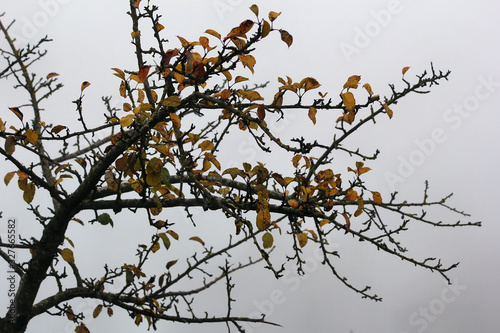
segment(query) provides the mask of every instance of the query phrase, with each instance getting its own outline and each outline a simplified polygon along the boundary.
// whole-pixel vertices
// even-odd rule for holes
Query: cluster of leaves
[[[40,45],[18,50],[9,36],[9,27],[0,26],[11,50],[0,50],[8,64],[0,78],[11,76],[30,94],[30,104],[9,109],[23,122],[25,109],[34,113],[30,122],[17,129],[0,119],[0,136],[6,141],[0,153],[17,169],[6,174],[4,181],[8,185],[15,175],[30,210],[43,227],[43,234],[16,245],[31,251],[32,261],[22,264],[14,262],[0,249],[2,255],[22,279],[16,298],[18,314],[15,329],[23,331],[32,317],[54,308],[78,324],[76,332],[88,332],[83,314],[75,314],[67,302],[75,296],[95,298],[101,302],[92,313],[96,318],[105,307],[109,316],[113,315],[112,307],[123,308],[139,326],[145,319],[154,329],[159,320],[190,323],[225,322],[243,332],[242,322],[269,322],[262,318],[235,317],[231,313],[231,274],[262,261],[277,279],[282,276],[286,263],[273,264],[272,249],[281,243],[275,240],[281,235],[292,236],[292,255],[287,258],[302,274],[302,248],[313,243],[320,248],[326,265],[340,282],[367,298],[382,300],[367,287],[356,287],[338,273],[330,258],[339,254],[330,248],[326,236],[341,232],[371,244],[377,249],[443,275],[456,265],[445,266],[431,258],[414,260],[396,238],[412,220],[439,226],[479,225],[471,222],[450,224],[434,221],[413,213],[412,208],[438,206],[466,216],[445,203],[448,198],[428,202],[426,185],[424,202],[397,201],[395,192],[385,201],[379,192],[365,184],[363,175],[371,170],[364,162],[377,158],[378,150],[372,156],[344,147],[345,140],[383,113],[393,118],[392,106],[409,93],[427,93],[425,89],[448,77],[449,72],[423,72],[413,84],[403,78],[404,86],[398,90],[391,84],[392,95],[384,97],[374,94],[369,83],[362,84],[367,93],[353,94],[361,83],[361,76],[354,75],[348,78],[337,98],[327,98],[327,92],[311,96],[321,85],[314,77],[307,77],[295,82],[289,77],[277,79],[280,85],[272,100],[267,102],[258,91],[261,86],[250,88],[242,84],[250,79],[233,73],[247,69],[253,74],[258,63],[252,53],[259,41],[276,33],[289,48],[293,42],[291,34],[274,26],[280,13],[271,12],[263,19],[256,4],[249,7],[256,17],[244,21],[224,36],[209,28],[198,40],[189,41],[179,36],[174,43],[163,39],[158,7],[149,3],[141,8],[140,0],[131,0],[129,13],[132,23],[131,35],[138,66],[133,69],[112,68],[117,79],[117,92],[124,101],[119,110],[111,106],[105,97],[106,123],[93,127],[84,120],[83,93],[91,84],[84,81],[75,104],[83,131],[72,131],[69,124],[45,124],[40,115],[40,103],[60,88],[55,71],[37,81],[27,68]],[[95,218],[89,221],[112,226],[117,223],[109,213],[119,214],[123,210],[144,211],[152,233],[150,244],[138,244],[136,262],[130,261],[114,268],[104,267],[105,275],[82,279],[71,248],[61,248],[65,242],[75,245],[65,234],[72,220],[85,225],[80,214],[86,211],[94,212]],[[164,210],[180,206],[196,226],[190,207],[219,211],[236,226],[226,246],[216,249],[196,234],[183,238],[178,224],[167,219]],[[338,119],[327,131],[334,131],[333,140],[325,142],[308,142],[302,137],[285,140],[277,136],[266,123],[268,113],[279,116],[278,121],[288,116],[285,110],[304,111],[315,126],[318,112],[338,112]],[[263,152],[280,152],[289,157],[292,173],[269,169],[265,162],[242,161],[241,167],[225,167],[220,156],[233,128],[250,137]],[[172,268],[181,258],[171,258],[159,278],[145,270],[145,264],[163,246],[166,250],[184,238],[199,243],[204,249],[185,258],[187,265],[175,275]],[[196,315],[188,295],[194,297],[220,281],[226,281],[228,314],[220,316]],[[254,243],[257,259],[242,263],[229,263],[229,252],[246,243]],[[53,297],[35,303],[36,292],[47,277],[55,279],[59,289]],[[43,214],[34,206],[36,189],[47,191],[54,203]],[[197,287],[190,290],[175,289],[179,281],[192,277],[196,272],[204,276]],[[333,153],[346,154],[355,159],[350,167],[332,169]],[[227,258],[219,273],[208,273],[201,267],[220,255]],[[138,22],[150,23],[155,45],[144,45]],[[30,164],[21,163],[17,156],[17,148],[25,149],[38,159]],[[379,208],[402,218],[399,225],[382,221]],[[71,269],[77,285],[71,286],[62,263],[52,260],[58,254]],[[125,285],[117,294],[105,289],[118,280]],[[44,147],[49,144],[59,148],[59,156],[51,156]],[[0,322],[0,329],[10,329],[7,322]],[[105,139],[94,141],[91,137],[97,133]],[[294,103],[284,103],[285,97],[296,99]]]

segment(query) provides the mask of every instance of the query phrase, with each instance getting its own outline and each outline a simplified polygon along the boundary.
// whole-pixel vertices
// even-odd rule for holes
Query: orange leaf
[[[385,102],[384,104],[382,104],[383,107],[391,120],[392,116],[393,118],[393,112]]]
[[[132,0],[131,3],[133,7],[138,8],[141,1],[142,0]]]
[[[50,73],[46,76],[46,79],[50,79],[51,78],[59,75],[58,73],[52,72]]]
[[[316,124],[316,118],[317,110],[316,108],[311,106],[309,109],[308,115],[311,120],[312,120],[313,124]]]
[[[382,204],[382,198],[380,193],[379,192],[373,191],[372,193],[373,197],[373,201],[377,204]]]
[[[139,83],[143,83],[146,79],[150,69],[151,65],[144,65],[146,66],[142,66],[137,74],[138,80]]]
[[[404,75],[409,69],[411,67],[404,67],[402,70],[402,74]]]
[[[87,88],[89,85],[90,87],[90,83],[88,81],[84,81],[81,86],[81,90],[83,93],[83,90]]]

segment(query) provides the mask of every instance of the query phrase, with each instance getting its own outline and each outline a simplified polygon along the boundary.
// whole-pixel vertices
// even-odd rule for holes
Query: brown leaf
[[[266,112],[265,108],[263,104],[262,104],[258,106],[257,111],[257,115],[260,120],[264,120],[265,116],[266,116]]]
[[[7,155],[11,155],[14,153],[15,149],[15,145],[16,141],[14,136],[8,136],[5,140],[5,150]]]
[[[51,133],[56,134],[57,134],[63,130],[66,129],[66,126],[61,125],[57,125],[55,126],[51,129]]]
[[[409,69],[411,67],[404,67],[402,70],[402,74],[404,75]]]
[[[46,76],[46,79],[50,79],[51,78],[59,75],[58,73],[52,72],[50,73]]]
[[[267,232],[262,236],[263,246],[263,247],[267,249],[268,248],[272,247],[274,240],[272,234],[268,232]]]
[[[131,3],[133,7],[138,8],[141,1],[142,0],[132,0]]]
[[[192,236],[194,237],[190,237],[189,240],[191,240],[199,242],[200,244],[205,245],[204,241],[199,237],[197,236]]]
[[[286,31],[281,29],[279,30],[280,32],[282,41],[286,43],[289,48],[292,45],[293,41],[293,37]]]

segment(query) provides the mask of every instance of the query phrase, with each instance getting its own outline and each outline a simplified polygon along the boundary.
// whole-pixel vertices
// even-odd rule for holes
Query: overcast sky
[[[411,96],[394,107],[394,119],[380,122],[359,135],[354,143],[368,150],[379,148],[382,152],[377,162],[371,162],[370,182],[384,194],[395,190],[412,199],[421,199],[425,179],[430,181],[430,193],[437,199],[454,192],[450,204],[471,214],[471,221],[483,221],[483,228],[443,229],[416,227],[414,234],[405,237],[411,254],[417,257],[438,256],[447,264],[460,261],[460,266],[449,274],[454,285],[448,287],[441,277],[344,238],[332,239],[343,256],[338,264],[342,273],[359,286],[368,285],[385,300],[380,303],[360,299],[359,295],[347,289],[319,265],[313,251],[307,253],[310,272],[301,280],[292,272],[280,281],[275,281],[267,271],[255,269],[252,276],[263,275],[261,279],[241,277],[239,313],[245,315],[260,311],[269,312],[267,319],[283,324],[284,328],[250,327],[247,332],[333,332],[337,333],[496,332],[500,329],[499,244],[500,231],[497,196],[500,137],[498,126],[500,122],[499,2],[491,0],[466,1],[453,0],[270,1],[214,0],[154,1],[160,5],[164,25],[173,47],[177,47],[176,34],[193,41],[209,28],[224,33],[253,15],[248,8],[253,3],[259,4],[262,15],[272,10],[282,13],[275,24],[293,34],[294,42],[290,49],[275,36],[258,46],[256,73],[251,79],[256,83],[271,81],[271,86],[276,86],[276,77],[288,75],[297,80],[307,76],[314,76],[333,97],[338,94],[347,77],[356,74],[381,94],[388,93],[387,83],[400,84],[402,67],[411,66],[405,77],[411,78],[430,68],[431,61],[438,70],[451,70],[450,80],[432,88],[431,94]],[[78,97],[81,82],[86,80],[93,84],[86,91],[85,106],[100,116],[100,96],[118,93],[117,81],[109,68],[132,68],[135,62],[130,43],[130,22],[126,14],[128,1],[26,0],[2,0],[1,12],[6,11],[7,18],[16,18],[18,24],[12,28],[19,41],[34,42],[45,34],[54,39],[44,62],[36,66],[42,74],[56,71],[65,87],[55,98],[47,112],[49,119],[74,119],[74,105],[70,102]],[[87,322],[92,333],[114,331],[124,327],[125,332],[146,332],[145,326],[136,329],[132,323],[98,318]],[[27,332],[65,332],[67,321],[46,316],[33,321]],[[163,331],[178,332],[223,332],[224,326],[198,326],[162,325]],[[258,160],[255,149],[236,142],[228,161]],[[1,115],[9,112],[7,107],[23,103],[20,95],[10,92],[0,94]],[[9,211],[7,197],[0,209],[6,217],[17,217],[22,232],[30,216],[22,211]],[[328,131],[330,115],[318,113],[319,126],[326,132],[315,129],[319,136]],[[451,222],[460,217],[442,211],[435,214],[436,219]],[[290,123],[286,131],[293,134],[304,129],[299,120]],[[6,304],[2,294],[0,305]],[[3,182],[0,191],[6,194]]]

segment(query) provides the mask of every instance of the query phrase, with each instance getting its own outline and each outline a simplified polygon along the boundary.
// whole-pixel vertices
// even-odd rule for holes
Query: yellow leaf
[[[364,203],[363,199],[360,197],[358,197],[358,207],[355,213],[354,214],[355,218],[356,217],[362,214],[363,213]]]
[[[272,234],[268,232],[266,232],[262,237],[263,242],[263,246],[264,248],[268,248],[272,247],[274,239],[273,238]]]
[[[257,17],[259,13],[259,9],[257,5],[255,4],[253,4],[250,8],[251,12],[252,11]]]
[[[351,92],[347,92],[342,94],[341,93],[342,99],[346,109],[349,111],[354,111],[355,107],[355,100],[354,96]]]
[[[184,38],[179,36],[176,37],[180,40],[182,46],[185,48],[189,46],[189,42]]]
[[[263,38],[267,36],[271,30],[270,23],[265,20],[264,20],[262,28],[262,38]]]
[[[392,116],[393,118],[393,112],[385,102],[384,104],[382,104],[383,107],[391,120]]]
[[[141,32],[140,30],[136,30],[138,31],[133,31],[131,34],[132,39],[134,39],[139,36],[140,36]]]
[[[170,113],[169,115],[172,122],[175,128],[180,129],[181,125],[180,119],[178,115],[174,113]]]
[[[125,80],[126,79],[125,74],[121,69],[117,68],[110,68],[115,71],[114,75],[122,79],[123,80]]]
[[[300,247],[304,247],[307,243],[308,242],[308,238],[306,233],[299,233],[295,236],[297,236],[297,241],[298,239],[299,245]]]
[[[300,160],[302,157],[302,155],[300,154],[296,155],[292,158],[292,163],[295,168],[297,168]]]
[[[313,124],[316,124],[316,116],[317,110],[316,108],[311,106],[309,109],[308,115],[311,120],[312,120]]]
[[[356,89],[358,86],[360,79],[361,81],[361,76],[357,75],[352,75],[354,76],[350,76],[347,81],[344,85],[343,87],[344,89],[347,88],[347,89],[351,88]]]
[[[162,104],[168,107],[176,107],[180,105],[182,101],[180,97],[175,95],[172,95],[165,99]]]
[[[348,190],[345,199],[348,201],[355,201],[358,197],[358,195],[356,191],[351,188],[351,189]]]
[[[198,145],[199,149],[200,147],[202,151],[205,151],[214,149],[214,145],[211,141],[207,140],[204,141]]]
[[[315,89],[321,86],[317,80],[311,77],[308,77],[302,80],[301,85],[303,84],[303,86],[306,92],[307,91],[313,89]]]
[[[164,29],[164,26],[162,24],[158,23],[156,26],[157,31],[160,31]]]
[[[83,93],[83,90],[87,88],[89,85],[90,87],[90,83],[88,81],[84,81],[81,86],[81,90]]]
[[[31,182],[29,183],[27,183],[25,188],[24,189],[23,198],[27,203],[31,203],[34,198],[35,193],[36,189],[35,185]]]
[[[235,83],[244,82],[242,81],[247,81],[248,79],[248,78],[241,76],[237,76],[235,79]]]
[[[331,220],[325,219],[324,219],[320,221],[319,226],[321,227],[331,222],[329,221]]]
[[[140,103],[142,103],[143,102],[145,97],[145,93],[144,93],[143,89],[139,89],[138,92],[138,98],[137,102]]]
[[[120,92],[120,96],[125,98],[127,96],[126,93],[126,82],[124,81],[122,81],[120,85],[119,92]]]
[[[125,116],[120,119],[120,125],[123,127],[127,127],[131,125],[134,121],[135,114],[130,114]]]
[[[103,308],[103,306],[104,305],[100,304],[98,305],[97,305],[93,312],[93,318],[97,318],[101,312]]]
[[[28,141],[30,143],[33,145],[36,145],[38,141],[38,135],[35,131],[31,129],[27,129],[26,133],[25,134]]]
[[[62,250],[61,249],[60,253],[63,259],[67,262],[72,264],[73,262],[74,264],[74,256],[72,250],[68,248],[66,248]]]
[[[10,172],[5,175],[4,180],[5,185],[8,185],[15,174],[16,172],[14,171],[12,172]]]
[[[382,198],[380,193],[379,192],[373,191],[372,193],[373,197],[373,201],[377,204],[382,204]]]
[[[350,224],[351,226],[350,220],[347,214],[346,213],[342,213],[342,214],[344,217],[346,221],[346,232],[349,232],[350,230]]]
[[[0,117],[0,131],[5,131],[6,129],[5,125],[2,119]]]
[[[198,242],[203,245],[205,245],[204,241],[200,238],[197,236],[192,236],[194,237],[190,237],[189,240],[197,241]]]
[[[365,83],[363,86],[363,88],[365,88],[369,95],[372,96],[373,94],[372,88],[371,87],[369,83]]]
[[[221,39],[221,35],[217,32],[216,31],[211,29],[208,29],[204,32],[215,37],[219,39]]]
[[[269,18],[272,23],[281,13],[282,12],[277,13],[273,11],[270,11],[269,14]]]
[[[298,208],[299,206],[299,202],[295,199],[290,199],[289,201],[288,199],[288,204],[293,208]]]
[[[23,121],[23,114],[18,107],[9,107],[10,110],[22,121]]]
[[[151,250],[153,253],[157,252],[160,248],[160,244],[157,242],[155,242],[152,247]]]

